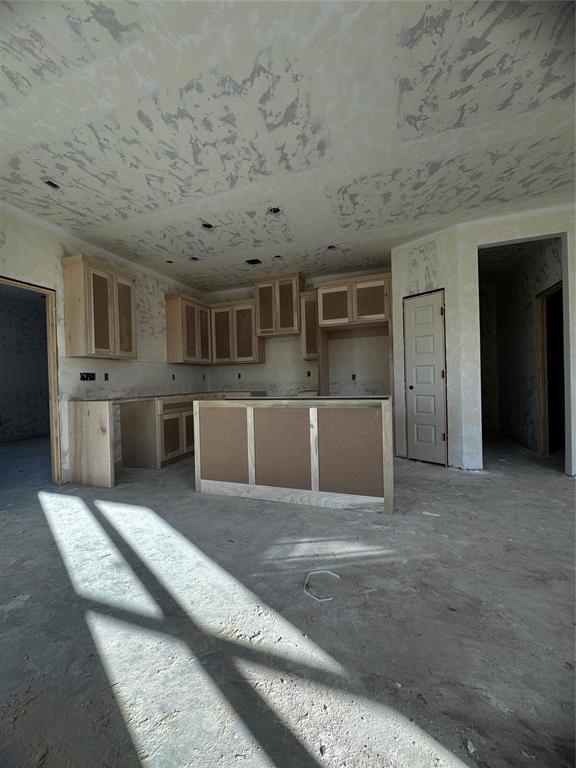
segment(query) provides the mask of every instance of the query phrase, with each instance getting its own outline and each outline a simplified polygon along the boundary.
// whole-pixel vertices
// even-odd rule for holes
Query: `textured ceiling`
[[[472,2],[238,2],[129,2],[6,2],[0,4],[0,190],[3,200],[91,242],[206,291],[239,286],[270,272],[300,270],[309,275],[381,267],[391,247],[423,233],[479,216],[571,201],[573,195],[574,3]],[[53,191],[41,181],[48,176],[62,186]],[[247,267],[248,258],[261,258],[262,266]],[[267,213],[270,206],[280,206],[279,215]]]

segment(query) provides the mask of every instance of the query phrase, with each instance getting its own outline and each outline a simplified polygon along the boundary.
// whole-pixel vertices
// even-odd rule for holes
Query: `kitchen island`
[[[198,400],[194,403],[195,489],[200,492],[321,506],[346,507],[360,505],[376,505],[389,514],[393,511],[393,457],[391,401],[388,397],[327,397],[310,399],[292,398]]]

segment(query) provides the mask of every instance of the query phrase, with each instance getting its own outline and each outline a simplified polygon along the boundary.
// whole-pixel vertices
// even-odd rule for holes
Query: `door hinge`
[[[444,432],[442,436],[443,443],[444,442],[446,442],[446,433]]]
[[[444,308],[442,305],[440,308],[441,315],[444,315]]]
[[[442,369],[441,374],[441,378],[444,379],[445,377],[445,371],[446,370]]]

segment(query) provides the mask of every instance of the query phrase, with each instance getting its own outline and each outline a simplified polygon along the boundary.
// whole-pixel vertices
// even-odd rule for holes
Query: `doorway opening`
[[[0,277],[0,362],[2,373],[0,380],[0,486],[5,489],[61,483],[60,443],[58,399],[55,294],[51,290]]]
[[[544,456],[551,455],[560,470],[563,466],[565,439],[564,395],[564,364],[562,272],[562,242],[560,237],[481,248],[478,256],[479,278],[481,356],[482,425],[485,453],[496,446],[513,451],[522,448]]]
[[[558,283],[548,290],[543,292],[536,297],[535,313],[537,350],[537,372],[539,403],[538,444],[539,452],[545,455],[555,454],[563,452],[565,443],[564,361],[563,326],[563,300],[562,283]]]

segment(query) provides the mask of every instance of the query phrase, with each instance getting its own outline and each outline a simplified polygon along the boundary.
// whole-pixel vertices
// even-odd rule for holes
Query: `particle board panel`
[[[200,357],[204,360],[210,360],[210,341],[209,318],[209,311],[204,309],[199,309],[200,345]]]
[[[258,287],[258,308],[259,328],[263,331],[270,331],[274,329],[273,308],[273,285],[263,285]]]
[[[131,467],[158,468],[158,457],[156,415],[156,405],[153,399],[120,403],[121,436],[122,450],[122,461],[124,466]]]
[[[191,359],[195,359],[197,355],[196,340],[196,315],[197,311],[195,306],[187,303],[184,305],[185,309],[185,325],[186,331],[185,335],[186,351],[186,356]]]
[[[356,291],[356,305],[357,313],[358,317],[367,316],[384,315],[386,310],[385,301],[385,295],[384,284],[376,285],[357,286]]]
[[[111,282],[109,277],[92,272],[92,297],[94,345],[96,349],[106,350],[111,348],[110,311],[110,300]]]
[[[255,479],[256,485],[311,490],[310,427],[309,408],[293,408],[289,410],[270,408],[254,408]]]
[[[280,282],[278,286],[278,296],[279,328],[290,328],[294,327],[294,286],[292,281],[287,282]]]
[[[118,329],[118,344],[120,353],[129,354],[133,352],[133,287],[125,282],[117,281]]]
[[[340,319],[347,320],[349,313],[349,296],[347,288],[324,293],[321,295],[322,309],[322,316],[323,320],[335,320]]]
[[[175,414],[174,416],[165,416],[163,419],[163,435],[164,455],[168,456],[179,451],[181,447],[181,426],[179,414]]]
[[[206,406],[199,409],[201,457],[201,479],[230,482],[249,483],[248,462],[247,429],[246,408],[218,408]]]
[[[372,408],[352,408],[346,409],[325,407],[318,409],[319,490],[324,492],[383,497],[384,491],[382,474],[383,462],[382,421],[381,409]]]
[[[305,331],[305,347],[308,354],[318,354],[318,313],[317,302],[314,300],[306,300],[304,307]]]
[[[238,308],[235,313],[236,358],[250,358],[254,355],[253,342],[253,310],[250,306],[246,308]]]

